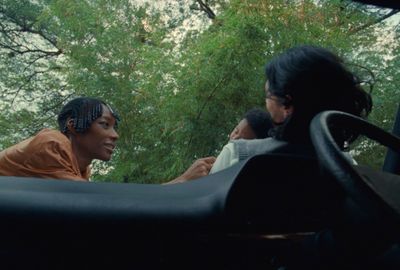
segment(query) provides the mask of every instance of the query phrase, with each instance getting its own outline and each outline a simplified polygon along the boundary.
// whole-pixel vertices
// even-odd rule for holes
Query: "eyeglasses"
[[[268,91],[266,91],[266,99],[268,99],[278,102],[280,102],[281,104],[282,100],[282,99],[278,97],[274,96]]]

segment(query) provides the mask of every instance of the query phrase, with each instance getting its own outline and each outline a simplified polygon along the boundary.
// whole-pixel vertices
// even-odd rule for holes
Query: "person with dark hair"
[[[62,109],[58,116],[59,130],[44,129],[36,135],[0,152],[0,175],[62,179],[82,181],[88,181],[90,174],[90,164],[95,159],[106,161],[110,160],[116,146],[119,136],[116,130],[119,120],[118,116],[109,105],[98,99],[86,97],[79,97],[68,102]],[[191,167],[183,174],[168,183],[177,183],[207,175],[215,158],[209,157],[195,161]]]
[[[93,159],[97,159],[105,161],[110,160],[118,138],[118,134],[115,129],[119,120],[118,116],[114,112],[109,105],[100,100],[86,97],[82,97],[71,100],[64,106],[58,116],[58,122],[60,131],[49,129],[44,129],[34,136],[23,141],[0,152],[0,175],[64,179],[82,181],[88,181],[90,174],[90,165]]]
[[[258,139],[267,138],[269,129],[272,128],[272,123],[269,117],[269,113],[264,110],[257,108],[253,108],[246,112],[244,116],[234,129],[232,131],[229,136],[229,140],[246,139]]]
[[[68,126],[71,124],[75,131],[79,133],[83,133],[88,130],[92,123],[98,118],[102,116],[104,109],[108,110],[114,118],[116,120],[115,124],[117,128],[119,116],[113,111],[111,107],[102,101],[94,98],[84,97],[80,97],[72,100],[65,105],[62,109],[58,115],[57,120],[59,126],[59,130],[63,133],[67,135],[69,131],[71,126]],[[72,121],[72,124],[67,122]]]
[[[356,76],[347,69],[339,57],[327,49],[309,45],[304,45],[292,48],[271,60],[267,65],[265,71],[267,79],[265,86],[266,106],[275,127],[271,130],[271,138],[252,140],[238,140],[230,141],[222,151],[215,162],[220,170],[226,168],[253,155],[271,152],[298,152],[306,154],[313,154],[309,130],[309,125],[313,117],[320,112],[326,110],[335,110],[347,112],[357,116],[366,117],[372,109],[372,101],[370,95],[361,88],[360,83]],[[343,148],[357,137],[356,134],[335,134],[335,138],[340,141]]]
[[[269,130],[274,127],[267,111],[257,108],[253,108],[246,112],[243,117],[237,125],[232,131],[229,136],[230,141],[237,140],[247,140],[260,139],[267,138]],[[221,155],[219,160],[213,164],[213,166],[210,171],[210,174],[218,171],[222,169],[219,165],[224,166],[225,162]],[[235,151],[231,148],[234,144],[229,143],[223,147],[224,153],[233,151]]]

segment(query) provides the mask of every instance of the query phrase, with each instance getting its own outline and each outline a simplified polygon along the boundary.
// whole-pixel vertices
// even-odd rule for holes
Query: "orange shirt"
[[[70,140],[63,134],[59,131],[47,129],[44,129],[36,135],[4,150],[0,154],[0,175],[9,176],[38,177],[42,178],[65,179],[80,181],[88,181],[90,174],[90,169],[88,166],[84,172],[80,171],[77,160],[73,153]]]

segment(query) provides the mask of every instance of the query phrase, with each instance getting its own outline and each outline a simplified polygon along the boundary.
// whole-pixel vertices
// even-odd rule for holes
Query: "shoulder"
[[[232,142],[237,151],[242,152],[242,151],[251,154],[255,154],[273,151],[275,149],[287,144],[286,142],[278,140],[268,137],[269,138],[259,139],[253,139],[251,140],[241,139],[233,141]]]
[[[53,141],[62,142],[69,141],[67,137],[64,134],[57,130],[47,129],[47,128],[42,130],[34,136],[34,139],[42,141]]]
[[[81,175],[76,158],[73,152],[71,143],[67,136],[60,132],[60,131],[48,129],[44,129],[36,135],[30,143],[26,153],[30,153],[29,160],[33,167],[40,168],[49,172],[48,173],[51,177],[59,179],[75,179],[88,178],[90,174],[90,170],[88,168],[82,177]],[[45,168],[42,164],[46,164]]]
[[[70,145],[70,141],[69,140],[64,134],[59,131],[50,129],[43,129],[36,135],[32,138],[31,143],[32,146],[43,146],[47,145],[60,146]]]
[[[231,142],[237,146],[241,145],[246,146],[258,146],[268,144],[272,144],[276,142],[280,142],[278,140],[268,137],[269,138],[257,139],[250,139],[252,140],[246,139],[240,139],[232,141]]]
[[[213,165],[212,169],[211,169],[210,173],[214,173],[221,170],[226,168],[229,167],[237,162],[238,162],[238,154],[236,148],[235,141],[230,141],[224,146]]]
[[[70,141],[64,134],[59,131],[50,129],[43,129],[37,134],[32,138],[26,146],[24,152],[30,153],[34,156],[43,155],[57,156],[61,156],[67,159],[71,159],[72,151],[72,146]]]
[[[224,146],[218,157],[219,158],[223,159],[227,159],[229,160],[235,158],[237,149],[235,143],[235,141],[230,141]]]

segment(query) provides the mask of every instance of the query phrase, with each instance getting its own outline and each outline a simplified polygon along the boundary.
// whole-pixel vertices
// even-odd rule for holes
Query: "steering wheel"
[[[349,159],[345,156],[337,144],[333,136],[334,132],[348,130],[357,134],[363,135],[395,151],[400,151],[400,138],[358,117],[347,113],[336,111],[324,111],[315,116],[310,125],[310,134],[321,167],[340,187],[353,202],[358,205],[359,209],[366,209],[370,215],[375,216],[374,220],[380,220],[383,216],[386,220],[389,217],[391,221],[396,221],[399,225],[400,217],[400,176],[388,173],[378,171],[353,165]]]

